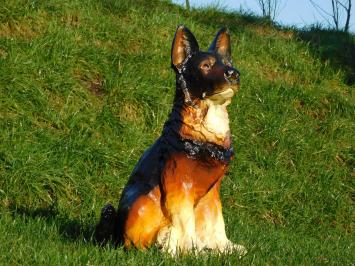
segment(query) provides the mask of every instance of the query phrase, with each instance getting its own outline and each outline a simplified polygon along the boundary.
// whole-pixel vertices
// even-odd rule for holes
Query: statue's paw
[[[194,253],[194,254],[198,251],[196,245],[196,239],[189,237],[178,233],[181,233],[174,228],[172,227],[164,227],[159,233],[157,239],[157,246],[163,250],[163,251],[168,253],[172,256],[175,256],[179,254],[188,253]]]
[[[228,240],[227,242],[222,245],[219,245],[218,248],[220,252],[225,253],[238,253],[240,258],[246,255],[247,253],[247,249],[242,245],[237,244],[233,243],[232,242]]]

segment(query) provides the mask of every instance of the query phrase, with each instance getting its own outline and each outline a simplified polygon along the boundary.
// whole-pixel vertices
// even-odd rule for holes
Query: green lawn
[[[314,28],[302,31],[277,27],[250,14],[235,14],[214,9],[194,10],[190,13],[168,2],[111,0],[17,0],[3,2],[0,6],[0,264],[59,265],[250,265],[307,265],[320,264],[353,265],[355,261],[354,235],[355,163],[354,155],[355,131],[355,37],[342,33]],[[213,254],[172,258],[155,249],[144,252],[95,246],[91,238],[101,207],[108,202],[117,204],[122,189],[133,167],[145,149],[159,136],[172,104],[175,87],[174,75],[170,67],[170,51],[173,35],[178,24],[185,24],[194,32],[202,48],[206,50],[220,26],[228,26],[232,35],[232,49],[235,65],[241,72],[242,87],[229,108],[236,156],[223,183],[221,191],[228,234],[234,242],[245,245],[250,252],[240,260],[237,255],[220,256]]]

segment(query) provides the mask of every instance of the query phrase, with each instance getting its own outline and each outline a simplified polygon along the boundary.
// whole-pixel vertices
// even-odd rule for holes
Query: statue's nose
[[[235,82],[239,82],[240,73],[237,69],[233,68],[228,68],[225,72],[225,77],[230,81]]]

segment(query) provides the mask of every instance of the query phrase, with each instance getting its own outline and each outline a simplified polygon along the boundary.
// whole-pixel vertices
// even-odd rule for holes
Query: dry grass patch
[[[271,81],[282,81],[282,83],[287,84],[292,86],[293,85],[297,82],[297,77],[289,72],[284,72],[277,69],[269,69],[263,68],[265,69],[262,69],[264,77],[268,80]]]
[[[142,111],[138,104],[134,102],[123,102],[123,103],[119,105],[118,112],[118,116],[121,121],[131,122],[138,123],[143,123],[144,121],[144,116]]]
[[[278,30],[267,25],[253,25],[253,26],[249,28],[257,35],[262,36],[273,36],[284,39],[289,40],[293,39],[294,37],[294,32],[289,30],[281,31],[283,30]]]
[[[9,38],[17,38],[26,40],[30,40],[41,35],[45,32],[49,18],[46,12],[42,11],[37,13],[34,17],[30,16],[21,18],[20,20],[10,20],[6,22],[0,24],[0,37]]]
[[[107,49],[109,50],[112,50],[116,48],[116,46],[114,42],[110,40],[104,41],[97,39],[96,38],[93,42],[93,44],[96,46],[94,47]]]
[[[0,48],[0,58],[2,59],[6,59],[6,58],[8,54],[6,51]]]
[[[66,14],[61,17],[60,20],[61,23],[66,26],[76,28],[80,26],[81,22],[79,14],[75,14],[77,13],[73,14]]]
[[[85,88],[93,95],[101,99],[104,95],[104,79],[100,73],[82,73],[81,69],[76,68],[75,70],[74,68],[74,75],[80,82],[81,86]]]

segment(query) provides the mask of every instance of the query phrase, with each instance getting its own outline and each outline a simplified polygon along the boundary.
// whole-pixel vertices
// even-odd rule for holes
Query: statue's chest
[[[175,180],[175,182],[180,183],[182,187],[188,190],[193,189],[195,201],[197,200],[206,194],[224,175],[227,170],[228,165],[233,156],[233,148],[227,149],[220,146],[212,144],[189,140],[182,140],[183,147],[183,151],[173,154],[171,159],[174,163],[168,165],[172,165],[174,169],[175,175],[179,180]]]

